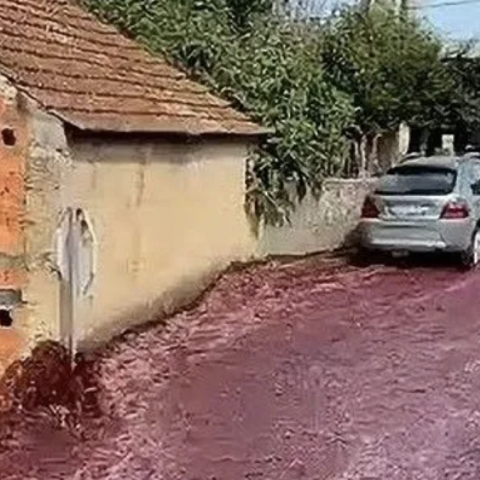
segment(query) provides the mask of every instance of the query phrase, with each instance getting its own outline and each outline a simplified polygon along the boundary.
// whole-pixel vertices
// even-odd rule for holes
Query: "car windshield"
[[[443,195],[451,193],[454,187],[456,173],[454,169],[436,167],[422,166],[400,166],[391,169],[380,179],[375,193],[386,195]]]

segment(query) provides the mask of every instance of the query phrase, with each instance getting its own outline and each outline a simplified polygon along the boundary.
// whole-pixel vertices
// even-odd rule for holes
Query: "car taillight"
[[[361,217],[364,218],[378,218],[378,217],[380,213],[374,201],[371,197],[367,197],[364,202],[363,205],[361,213]]]
[[[441,216],[442,219],[463,219],[469,217],[469,210],[468,206],[465,202],[459,201],[451,201],[446,204],[443,209]]]

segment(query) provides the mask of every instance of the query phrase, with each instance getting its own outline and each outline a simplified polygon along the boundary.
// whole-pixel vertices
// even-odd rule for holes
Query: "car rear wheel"
[[[469,269],[475,268],[480,262],[480,229],[477,227],[472,235],[472,237],[470,245],[466,252],[463,253],[461,259],[462,267]]]

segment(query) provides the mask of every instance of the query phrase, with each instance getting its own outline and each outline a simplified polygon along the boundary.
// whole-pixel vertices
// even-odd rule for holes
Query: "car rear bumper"
[[[451,220],[442,220],[415,222],[383,221],[385,220],[364,220],[360,223],[359,230],[362,246],[369,249],[392,251],[401,250],[416,252],[443,251],[463,251],[468,248],[473,230],[471,220],[467,219]]]

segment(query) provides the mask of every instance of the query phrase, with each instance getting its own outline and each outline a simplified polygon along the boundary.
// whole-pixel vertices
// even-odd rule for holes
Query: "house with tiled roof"
[[[249,151],[265,130],[177,70],[67,0],[0,0],[0,357],[8,350],[8,361],[43,339],[61,340],[73,347],[107,337],[134,323],[170,310],[194,296],[208,279],[230,263],[251,258],[256,246],[244,211],[245,167]],[[8,330],[8,348],[1,346]]]

